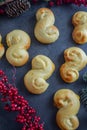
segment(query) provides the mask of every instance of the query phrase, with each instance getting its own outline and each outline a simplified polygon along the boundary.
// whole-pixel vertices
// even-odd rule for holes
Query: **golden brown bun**
[[[77,47],[71,47],[67,49],[64,51],[64,53],[65,63],[61,65],[60,70],[60,75],[63,80],[68,83],[71,83],[76,81],[79,77],[79,71],[83,69],[87,64],[87,56],[83,50]]]
[[[29,59],[29,55],[27,51],[28,48],[29,50],[30,44],[31,42],[30,37],[27,33],[21,30],[15,30],[11,31],[11,32],[7,34],[6,39],[7,44],[9,48],[7,49],[6,53],[6,57],[9,63],[13,65],[14,66],[21,66],[25,64],[28,60]]]
[[[47,8],[41,8],[37,11],[36,16],[37,21],[34,31],[34,33],[37,40],[44,44],[49,44],[54,42],[58,39],[59,35],[59,30],[54,25],[55,20],[53,12],[49,9]]]
[[[72,18],[72,22],[74,26],[81,25],[87,23],[87,12],[83,11],[79,11],[75,13]]]
[[[2,43],[1,44],[2,40],[2,36],[0,34],[0,59],[1,59],[5,52],[5,49]]]
[[[53,98],[55,106],[59,109],[56,115],[56,120],[57,124],[60,128],[62,130],[75,130],[77,129],[79,125],[79,121],[76,115],[78,112],[80,108],[80,105],[79,96],[72,91],[73,90],[67,89],[61,89],[57,91],[56,92],[54,95],[54,100]]]
[[[75,27],[72,33],[72,37],[75,42],[79,44],[85,44],[87,41],[87,12],[81,11],[79,11],[75,13],[72,18],[72,22]]]
[[[87,23],[81,25],[79,25],[74,28],[72,35],[73,40],[77,43],[80,44],[85,44],[87,41]]]
[[[40,94],[44,92],[45,92],[49,85],[46,81],[52,74],[54,72],[55,68],[55,66],[53,62],[47,57],[43,55],[37,55],[37,56],[33,58],[32,63],[32,68],[24,77],[24,83],[26,87],[29,91],[30,92],[34,94]]]

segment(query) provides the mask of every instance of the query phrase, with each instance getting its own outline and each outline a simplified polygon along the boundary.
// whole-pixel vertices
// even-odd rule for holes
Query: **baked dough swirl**
[[[34,32],[36,39],[42,43],[47,44],[49,44],[54,42],[58,39],[59,35],[59,31],[55,25],[54,27],[55,18],[53,13],[50,9],[46,8],[41,8],[37,11],[36,16],[37,22],[35,27]]]
[[[60,74],[62,78],[65,82],[70,83],[75,82],[79,77],[79,71],[81,70],[86,66],[87,62],[87,56],[83,50],[77,47],[71,47],[67,49],[64,51],[64,53],[65,63],[61,65],[60,70]]]
[[[9,63],[13,65],[14,66],[22,66],[23,65],[28,61],[29,57],[29,53],[26,51],[29,49],[31,41],[30,36],[25,32],[21,30],[15,30],[11,31],[11,32],[7,34],[6,39],[6,43],[7,41],[8,48],[6,52],[6,57]]]
[[[81,11],[79,11],[75,13],[72,18],[72,22],[75,28],[74,29],[72,33],[72,37],[75,42],[79,44],[83,44],[87,42],[87,12]]]
[[[75,13],[72,18],[72,22],[74,26],[81,25],[85,23],[87,23],[87,12],[83,11],[79,11]]]
[[[83,44],[87,42],[87,23],[84,24],[80,25],[79,25],[74,28],[72,35],[74,41],[79,44]]]
[[[24,83],[26,87],[29,91],[30,92],[34,94],[40,94],[44,92],[45,92],[49,85],[46,81],[52,74],[54,72],[55,68],[55,66],[53,62],[47,57],[43,55],[38,55],[34,57],[32,61],[32,68],[24,77]]]
[[[79,121],[76,115],[78,112],[80,108],[80,105],[79,96],[72,91],[73,90],[65,89],[61,89],[57,91],[56,92],[54,95],[54,102],[55,106],[59,109],[56,115],[56,120],[57,124],[60,128],[62,130],[75,130],[77,129],[79,125]]]

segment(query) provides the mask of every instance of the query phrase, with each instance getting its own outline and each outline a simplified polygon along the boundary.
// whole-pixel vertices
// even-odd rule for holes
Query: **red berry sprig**
[[[57,5],[57,6],[65,4],[70,4],[68,3],[73,4],[74,4],[79,6],[83,4],[85,6],[87,6],[87,1],[85,0],[42,0],[48,3],[48,5],[52,7],[52,6]],[[42,1],[40,0],[29,0],[34,3],[38,3]]]
[[[8,79],[4,72],[1,69],[0,72],[0,92],[2,96],[1,101],[4,102],[5,102],[5,104],[4,109],[10,112],[11,111],[17,111],[18,113],[18,115],[16,117],[16,121],[23,124],[22,130],[44,130],[43,125],[44,124],[40,123],[40,117],[38,116],[36,116],[36,110],[29,105],[27,100],[24,99],[24,97],[19,95],[18,89],[13,86],[13,85],[8,82]]]
[[[36,5],[41,3],[45,1],[49,7],[55,6],[59,6],[65,4],[74,4],[78,6],[84,5],[86,8],[87,4],[87,0],[22,0],[18,1],[20,0],[14,0],[16,1],[13,0],[13,1],[6,4],[5,4],[3,8],[0,8],[0,16],[2,14],[6,14],[7,16],[12,17],[18,16],[31,7],[33,6],[31,5]]]

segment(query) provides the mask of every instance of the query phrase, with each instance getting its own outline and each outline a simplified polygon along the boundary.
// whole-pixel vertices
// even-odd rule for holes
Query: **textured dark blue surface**
[[[44,127],[45,129],[46,130],[59,130],[58,126],[56,125],[55,118],[57,110],[54,106],[53,103],[53,96],[56,91],[57,90],[63,88],[68,88],[73,90],[77,93],[83,86],[84,88],[84,83],[82,79],[82,76],[87,69],[87,67],[80,71],[80,76],[78,80],[74,83],[70,84],[67,84],[61,80],[59,73],[59,69],[60,65],[64,62],[63,53],[64,50],[69,47],[76,46],[82,48],[86,53],[87,55],[87,44],[82,45],[78,45],[72,40],[72,36],[71,35],[73,30],[73,26],[71,22],[71,20],[72,16],[75,12],[80,10],[87,11],[87,8],[83,6],[79,7],[72,5],[65,5],[58,7],[53,7],[51,8],[55,16],[55,25],[59,28],[60,34],[60,36],[58,40],[54,43],[49,45],[45,45],[41,44],[35,39],[33,31],[34,31],[34,27],[36,23],[35,12],[41,7],[46,7],[44,3],[41,5],[33,6],[27,11],[20,16],[16,18],[8,18],[5,16],[0,16],[0,33],[2,34],[3,38],[3,42],[6,47],[6,44],[5,39],[7,33],[15,29],[20,29],[26,31],[30,36],[32,41],[30,49],[29,48],[30,59],[27,64],[22,67],[20,67],[16,68],[16,82],[15,80],[16,85],[19,90],[20,94],[24,96],[29,102],[31,106],[37,109],[37,115],[41,116],[41,121],[45,123]],[[30,94],[26,89],[23,80],[24,76],[29,69],[31,69],[31,61],[34,56],[38,55],[39,54],[43,54],[51,58],[51,60],[55,63],[56,69],[52,76],[48,79],[49,84],[50,84],[46,92],[40,95],[36,95]],[[3,110],[3,105],[4,104],[0,103],[0,130],[21,130],[21,125],[15,122],[15,118],[17,113],[13,112],[9,113]],[[78,114],[78,116],[80,123],[78,130],[86,130],[87,128],[87,113],[81,104],[80,110]],[[12,81],[12,71],[13,67],[7,62],[5,55],[4,56],[0,61],[0,69],[3,69],[6,73],[9,78],[10,82]]]

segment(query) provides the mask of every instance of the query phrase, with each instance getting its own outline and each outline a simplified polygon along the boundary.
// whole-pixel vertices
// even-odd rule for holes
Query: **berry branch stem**
[[[2,102],[6,102],[5,103],[4,109],[10,112],[13,111],[17,111],[18,113],[18,115],[16,117],[16,121],[23,124],[23,126],[21,130],[44,130],[43,125],[44,124],[40,123],[40,117],[38,116],[36,116],[36,110],[29,105],[27,100],[23,99],[25,98],[19,94],[18,89],[13,86],[13,85],[8,82],[8,79],[4,72],[1,69],[0,71],[0,92],[2,97],[1,100]]]

